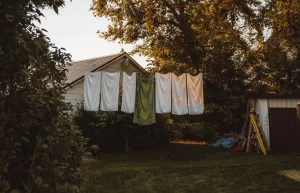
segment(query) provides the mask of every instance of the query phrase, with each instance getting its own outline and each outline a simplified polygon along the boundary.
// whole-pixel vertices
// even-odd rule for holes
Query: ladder
[[[248,140],[250,136],[251,138],[251,126],[252,125],[253,128],[256,134],[257,139],[259,147],[264,155],[267,155],[266,146],[267,142],[263,132],[260,130],[255,119],[255,117],[254,113],[252,113],[248,116],[250,116],[250,122],[252,123],[250,126],[249,131]],[[248,148],[247,150],[249,151]]]
[[[255,112],[256,106],[256,100],[252,99],[253,100],[248,100],[247,104],[247,108],[245,120],[242,131],[242,133],[244,137],[243,146],[242,144],[242,148],[243,150],[245,146],[246,148],[246,152],[250,152],[252,146],[254,142],[255,145],[255,141],[251,139],[253,139],[253,129],[250,118],[248,115],[249,114]]]
[[[260,132],[261,133],[263,134],[261,136],[264,143],[265,147],[267,151],[268,154],[268,151],[271,152],[271,149],[266,137],[263,130],[261,125],[259,121],[257,121],[257,125]]]

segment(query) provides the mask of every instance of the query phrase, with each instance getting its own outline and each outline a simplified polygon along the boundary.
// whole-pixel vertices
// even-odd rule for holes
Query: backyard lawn
[[[264,193],[300,193],[300,156],[292,155],[275,155],[265,156],[254,153],[233,153],[220,149],[214,149],[199,145],[171,144],[163,148],[141,152],[110,154],[99,154],[99,161],[84,161],[86,179],[85,186],[89,193],[192,193],[251,193],[255,192]]]

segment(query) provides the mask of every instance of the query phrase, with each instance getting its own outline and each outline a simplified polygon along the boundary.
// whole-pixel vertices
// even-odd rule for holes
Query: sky
[[[110,42],[98,36],[97,31],[106,31],[107,28],[110,22],[105,18],[94,17],[91,10],[89,12],[90,5],[92,4],[92,0],[71,0],[66,0],[66,6],[59,9],[59,16],[52,10],[44,10],[43,13],[46,17],[41,19],[41,27],[48,31],[47,35],[51,38],[51,42],[55,43],[57,47],[64,47],[72,56],[73,61],[99,57],[106,55],[114,54],[120,52],[122,48],[127,52],[131,52],[135,45],[124,44],[120,44],[117,42]],[[141,65],[145,67],[147,63],[146,57],[135,55],[132,57]]]

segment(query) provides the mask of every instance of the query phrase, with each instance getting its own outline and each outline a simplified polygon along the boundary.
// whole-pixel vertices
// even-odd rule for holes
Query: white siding
[[[268,107],[271,108],[296,108],[296,106],[299,102],[300,104],[300,97],[299,99],[283,98],[281,99],[268,99]]]
[[[74,108],[83,101],[83,94],[84,86],[84,82],[83,80],[79,82],[66,90],[64,97],[65,97],[64,101],[70,103],[71,103]]]
[[[76,109],[77,105],[83,102],[84,84],[84,80],[82,80],[80,81],[71,87],[67,89],[64,96],[65,98],[63,101],[71,103],[74,109]],[[130,75],[134,72],[140,72],[140,69],[139,69],[132,64],[131,64],[127,67],[122,68],[122,63],[124,60],[124,58],[122,58],[107,66],[101,69],[100,70],[100,71],[113,72],[117,72],[117,71],[121,72],[121,78],[120,83],[122,79],[122,73],[123,71]]]

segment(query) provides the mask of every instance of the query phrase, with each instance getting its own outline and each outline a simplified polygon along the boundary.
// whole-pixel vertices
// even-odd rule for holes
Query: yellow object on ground
[[[259,146],[261,150],[264,155],[267,155],[265,147],[260,133],[258,127],[256,123],[254,114],[250,114],[249,117],[250,115],[250,119],[254,129],[256,133],[257,138],[259,145]]]

